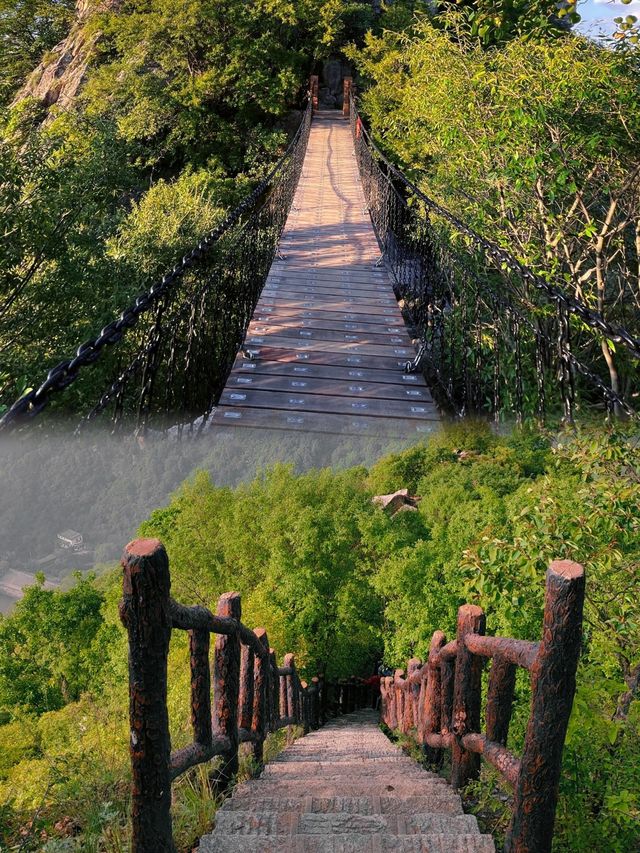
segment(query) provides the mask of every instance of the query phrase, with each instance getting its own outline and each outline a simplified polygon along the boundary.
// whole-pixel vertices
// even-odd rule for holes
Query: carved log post
[[[507,661],[502,655],[495,655],[492,659],[487,695],[486,712],[486,735],[488,740],[506,746],[513,702],[516,676],[516,665]]]
[[[254,632],[265,650],[265,657],[256,656],[254,663],[253,709],[251,729],[254,737],[253,744],[253,758],[261,765],[263,761],[263,749],[268,723],[267,716],[269,695],[268,677],[269,675],[268,640],[265,628],[256,628]]]
[[[327,722],[327,686],[325,678],[323,674],[318,675],[318,692],[319,700],[318,698],[319,716],[319,725],[322,725]]]
[[[380,680],[380,720],[389,728],[389,703],[387,683],[387,678],[383,676]]]
[[[132,847],[137,853],[174,853],[171,818],[170,743],[167,704],[167,658],[171,633],[170,600],[170,578],[167,554],[157,539],[141,539],[128,543],[123,556],[123,596],[120,606],[120,616],[128,632],[129,646],[129,694],[130,750],[132,769]]]
[[[311,728],[315,730],[319,729],[320,725],[320,704],[321,700],[320,693],[320,679],[316,676],[314,676],[309,687],[310,707],[310,720]]]
[[[452,730],[453,706],[454,683],[455,669],[455,659],[451,658],[440,658],[441,709],[440,730],[443,735],[450,734]]]
[[[269,654],[270,678],[272,687],[271,694],[271,703],[270,708],[271,726],[270,730],[274,731],[278,728],[279,722],[280,690],[280,683],[276,658],[276,652],[270,647]]]
[[[318,99],[319,83],[319,79],[318,75],[311,75],[310,80],[310,95],[312,102],[312,106],[313,112],[318,112]]]
[[[245,645],[241,645],[240,681],[238,711],[238,720],[239,728],[249,732],[251,728],[253,714],[254,698],[254,667],[255,669],[254,653],[252,649]]]
[[[347,118],[350,114],[350,98],[352,86],[352,77],[345,77],[343,81],[343,116]]]
[[[238,633],[226,635],[218,634],[215,643],[213,682],[214,686],[214,697],[213,730],[216,735],[228,738],[230,747],[221,754],[222,761],[220,769],[215,773],[214,782],[222,789],[226,788],[238,771],[238,707],[240,664],[240,641]],[[239,593],[231,592],[222,595],[218,601],[216,612],[218,616],[235,618],[240,622],[241,614],[241,601]]]
[[[506,837],[505,850],[509,853],[548,853],[551,848],[564,741],[575,692],[576,674],[581,642],[585,579],[583,566],[570,561],[551,562],[546,578],[546,593],[542,637],[537,657],[532,669],[532,708],[527,728],[519,775],[515,790],[513,818]]]
[[[409,682],[406,686],[404,723],[406,732],[410,732],[412,728],[418,727],[418,701],[420,685],[414,685]],[[407,668],[407,680],[422,667],[422,661],[418,658],[413,658],[408,661]]]
[[[191,719],[194,737],[194,742],[205,750],[209,750],[212,745],[210,663],[209,659],[210,643],[210,634],[208,630],[189,630],[191,675]]]
[[[404,685],[404,670],[400,669],[395,670],[394,678],[396,707],[396,726],[402,733],[403,731],[404,711],[405,699],[403,687]]]
[[[309,687],[304,679],[301,683],[301,706],[303,730],[305,736],[310,730],[310,718]]]
[[[388,728],[392,731],[396,730],[398,725],[397,710],[397,701],[395,681],[395,675],[386,677],[388,704]]]
[[[441,683],[441,669],[439,655],[440,650],[446,643],[446,637],[442,631],[435,631],[431,640],[427,665],[428,669],[427,680],[424,695],[423,717],[424,735],[424,742],[426,743],[427,735],[439,733],[443,725],[442,709],[443,699]],[[425,757],[434,764],[441,765],[443,758],[443,750],[433,748],[427,745],[425,749]]]
[[[287,653],[284,657],[283,666],[292,669],[291,674],[285,676],[286,713],[282,716],[292,717],[297,723],[297,707],[295,691],[295,659],[293,653]]]
[[[452,786],[457,789],[464,787],[471,779],[478,778],[480,767],[480,755],[464,749],[460,739],[466,734],[480,731],[482,660],[481,656],[473,655],[467,648],[464,641],[465,635],[471,633],[484,634],[485,626],[485,618],[481,609],[474,605],[463,605],[458,611],[456,664],[454,688],[453,720],[452,731],[455,736],[452,746]]]
[[[279,675],[279,715],[280,719],[286,718],[289,716],[288,701],[287,676],[283,675]]]

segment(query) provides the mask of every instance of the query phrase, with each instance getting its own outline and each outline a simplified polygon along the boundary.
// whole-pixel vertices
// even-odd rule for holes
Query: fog
[[[167,504],[172,493],[196,470],[208,470],[215,485],[233,485],[253,479],[260,471],[277,462],[291,463],[298,472],[317,467],[368,466],[381,455],[408,443],[393,440],[278,431],[216,428],[196,438],[185,433],[180,441],[152,431],[144,438],[96,428],[76,436],[61,424],[44,432],[36,430],[0,440],[0,612],[9,612],[24,585],[35,582],[35,574],[42,571],[49,585],[69,585],[74,570],[101,572],[114,564],[140,524],[152,510]]]

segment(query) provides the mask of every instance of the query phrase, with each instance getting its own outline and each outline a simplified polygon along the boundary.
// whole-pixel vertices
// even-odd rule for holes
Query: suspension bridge
[[[572,424],[577,413],[634,417],[639,387],[640,335],[613,321],[560,280],[537,273],[422,192],[378,148],[368,132],[346,80],[343,111],[318,111],[315,81],[299,127],[282,157],[255,189],[165,275],[69,357],[52,367],[43,381],[16,400],[1,399],[0,431],[23,429],[47,409],[75,416],[78,430],[92,422],[109,422],[114,429],[170,431],[197,436],[217,426],[407,437],[431,432],[442,414],[461,416],[474,413],[500,420],[544,422],[550,414]],[[605,349],[616,362],[615,377],[602,357]]]
[[[245,348],[237,358],[213,419],[229,424],[319,432],[402,436],[429,432],[440,418],[423,376],[403,370],[416,354],[395,298],[390,278],[383,264],[379,264],[380,250],[364,198],[348,120],[338,110],[315,113],[300,180],[280,243],[280,252],[272,266],[245,339]]]

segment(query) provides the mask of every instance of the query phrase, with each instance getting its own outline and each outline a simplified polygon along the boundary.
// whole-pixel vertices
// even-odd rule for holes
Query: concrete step
[[[202,838],[198,849],[200,853],[495,853],[495,846],[490,836],[476,835],[459,835],[453,836],[446,834],[392,836],[378,835],[304,836],[249,836],[220,834],[216,833]]]
[[[391,780],[388,778],[370,781],[365,778],[361,780],[350,780],[343,777],[336,779],[308,779],[304,781],[283,779],[276,782],[273,778],[261,778],[243,783],[242,788],[233,796],[266,796],[299,797],[309,796],[314,797],[382,797],[391,795],[399,797],[428,797],[440,791],[452,790],[447,785],[428,778],[423,781],[416,782],[412,780],[402,781]]]
[[[253,811],[219,811],[216,820],[216,831],[226,835],[316,835],[327,836],[384,834],[389,835],[428,835],[433,834],[466,835],[479,834],[476,818],[472,815],[448,815],[429,813],[409,815],[362,815],[350,813],[317,814],[288,811],[257,813]]]
[[[342,813],[366,815],[381,814],[410,815],[428,812],[436,812],[442,814],[459,815],[463,813],[460,798],[448,789],[433,794],[428,797],[395,797],[391,796],[373,797],[316,797],[307,796],[289,797],[267,796],[262,797],[246,796],[235,794],[224,802],[219,811],[264,812],[303,812],[311,814],[321,814]]]

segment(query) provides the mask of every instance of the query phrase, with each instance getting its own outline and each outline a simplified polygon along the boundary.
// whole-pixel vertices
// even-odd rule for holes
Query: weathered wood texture
[[[438,762],[444,748],[452,749],[452,785],[458,789],[477,776],[481,756],[499,770],[514,789],[513,815],[505,843],[505,853],[550,853],[564,741],[575,690],[576,672],[580,649],[585,581],[583,567],[570,561],[553,561],[547,573],[544,618],[540,644],[484,635],[485,617],[479,606],[465,605],[459,610],[456,640],[447,643],[442,631],[434,632],[427,661],[423,665],[415,659],[409,660],[407,676],[399,669],[381,681],[381,716],[388,728],[414,735],[431,761]],[[517,665],[531,673],[532,703],[521,759],[506,749],[513,700]],[[481,733],[481,674],[486,658],[492,658],[486,708],[486,733]]]
[[[351,434],[407,436],[431,432],[440,418],[422,374],[404,374],[403,365],[416,354],[384,266],[376,266],[380,251],[366,206],[359,178],[349,123],[340,111],[315,114],[301,179],[281,241],[281,255],[273,264],[246,336],[245,353],[239,354],[215,412],[215,422],[230,426]]]
[[[302,724],[305,733],[327,719],[324,679],[315,677],[309,686],[300,680],[292,653],[285,656],[283,667],[278,668],[275,654],[262,627],[252,631],[241,623],[241,595],[232,592],[220,596],[215,615],[206,608],[182,606],[171,599],[169,565],[165,549],[157,539],[129,542],[123,557],[123,596],[119,610],[129,638],[130,750],[132,769],[132,853],[175,853],[170,812],[172,780],[191,767],[219,756],[220,764],[211,778],[219,788],[226,789],[238,771],[238,745],[249,742],[255,760],[262,762],[264,741],[268,733],[289,725]],[[171,752],[167,703],[167,660],[172,627],[189,631],[190,640],[192,744]],[[371,689],[360,680],[350,680],[349,711],[371,703]],[[331,709],[334,714],[347,711],[344,700]],[[216,634],[212,663],[210,652],[210,633]]]

